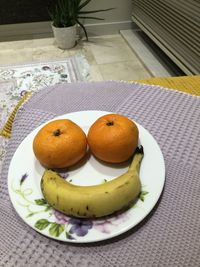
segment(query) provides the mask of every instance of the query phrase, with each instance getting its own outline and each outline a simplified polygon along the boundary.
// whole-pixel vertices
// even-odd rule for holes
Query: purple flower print
[[[62,225],[67,224],[69,223],[70,219],[69,217],[62,213],[56,210],[53,210],[53,213],[55,217],[55,222]],[[71,240],[75,240],[75,238],[71,235],[72,234],[66,231],[66,238]]]
[[[20,181],[20,185],[22,185],[22,184],[26,179],[28,176],[28,174],[26,173],[22,175]]]
[[[72,225],[72,226],[69,231],[70,234],[74,234],[74,233],[78,236],[84,236],[88,233],[89,229],[91,229],[93,225],[92,221],[88,220],[72,218],[69,220],[70,225],[71,223]]]
[[[104,220],[102,221],[96,221],[94,224],[94,229],[95,229],[103,233],[108,234],[111,232],[112,228],[112,222],[108,220]]]
[[[56,210],[53,210],[53,213],[55,217],[55,222],[59,224],[66,224],[70,226],[70,230],[68,232],[67,237],[68,239],[73,238],[73,239],[75,238],[71,236],[71,234],[75,234],[78,236],[84,236],[88,233],[89,229],[91,229],[93,224],[92,221],[82,219],[78,219],[69,217],[62,213]]]
[[[62,224],[68,224],[68,223],[70,219],[69,217],[62,213],[56,210],[53,210],[53,213],[55,217],[57,223]]]
[[[101,232],[106,234],[110,234],[113,230],[117,228],[122,224],[129,219],[129,215],[125,212],[125,213],[120,214],[110,218],[106,218],[103,220],[98,220],[94,222],[94,229],[95,229]]]

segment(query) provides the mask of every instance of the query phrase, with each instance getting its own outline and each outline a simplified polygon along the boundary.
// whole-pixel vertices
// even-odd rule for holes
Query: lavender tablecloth
[[[90,266],[107,267],[111,266],[130,267],[135,266],[148,267],[175,266],[186,267],[190,266],[195,267],[200,266],[200,137],[200,97],[193,96],[168,89],[134,83],[116,82],[99,82],[95,83],[86,83],[64,84],[45,88],[31,97],[18,112],[14,125],[12,138],[9,144],[0,181],[0,266]],[[158,203],[151,213],[138,225],[126,233],[113,239],[97,243],[75,245],[59,242],[41,235],[25,224],[17,215],[9,199],[7,187],[7,175],[9,164],[14,152],[24,137],[43,122],[58,115],[81,110],[101,110],[115,112],[128,116],[144,126],[156,139],[164,155],[166,167],[166,181],[163,193]]]

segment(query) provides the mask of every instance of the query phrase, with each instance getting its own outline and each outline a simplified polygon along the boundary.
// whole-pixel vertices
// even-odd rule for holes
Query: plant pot
[[[52,23],[52,28],[55,39],[58,47],[62,49],[69,49],[75,46],[76,42],[76,25],[68,27],[60,28],[54,27]]]

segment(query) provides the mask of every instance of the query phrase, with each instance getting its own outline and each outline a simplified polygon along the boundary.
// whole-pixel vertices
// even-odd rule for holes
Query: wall
[[[107,22],[126,21],[131,20],[132,4],[132,0],[94,0],[90,2],[85,9],[90,10],[101,9],[110,8],[114,8],[116,9],[106,12],[104,12],[95,14],[93,15],[105,18],[106,23]],[[89,23],[94,23],[94,21],[86,21]],[[98,23],[97,20],[96,23]]]
[[[50,20],[47,7],[51,7],[49,6],[56,1],[54,0],[0,0],[0,42],[11,36],[19,37],[23,35],[38,37],[41,35],[51,35],[52,32],[50,24]],[[86,26],[89,35],[95,35],[108,34],[115,33],[121,29],[128,29],[134,26],[131,20],[132,0],[94,0],[85,7],[85,10],[104,9],[112,7],[116,9],[106,12],[91,14],[94,16],[98,16],[104,18],[104,21],[90,20],[85,20],[84,23]]]
[[[132,7],[132,0],[105,0],[97,1],[99,0],[95,0],[88,4],[88,6],[84,9],[91,10],[109,8],[114,8],[113,10],[95,14],[92,15],[100,17],[105,19],[103,21],[91,20],[85,20],[84,22],[86,25],[89,35],[102,34],[108,33],[107,34],[116,32],[116,31],[125,29],[129,29],[133,27],[133,23],[131,19]]]

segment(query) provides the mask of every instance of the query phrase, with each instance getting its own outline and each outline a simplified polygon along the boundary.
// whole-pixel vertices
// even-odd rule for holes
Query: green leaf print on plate
[[[38,220],[35,224],[35,227],[40,230],[43,230],[51,224],[51,222],[50,222],[46,219],[42,219]]]
[[[52,222],[49,230],[49,233],[50,235],[55,237],[59,237],[62,232],[64,232],[65,228],[65,226],[61,224],[56,223],[54,222],[53,224]]]
[[[33,192],[32,188],[27,188],[26,185],[29,184],[29,177],[28,173],[24,173],[26,174],[21,175],[18,181],[18,186],[12,186],[12,190],[20,197],[18,204],[24,208],[27,212],[26,218],[31,218],[35,216],[37,217],[34,223],[34,226],[37,230],[42,231],[47,230],[49,236],[53,237],[58,238],[64,234],[65,238],[69,240],[75,240],[82,237],[86,236],[90,231],[94,230],[102,233],[107,235],[111,233],[115,228],[121,226],[119,225],[129,218],[126,212],[120,215],[116,214],[111,217],[101,218],[98,220],[93,221],[89,219],[85,220],[80,218],[72,218],[60,212],[53,209],[47,202],[43,197],[32,200],[32,196]],[[143,202],[145,201],[145,197],[149,192],[143,190],[144,186],[138,198]],[[137,208],[140,206],[139,203],[134,205],[129,209],[133,208]],[[38,214],[42,217],[38,219]],[[104,182],[108,182],[105,179]]]

